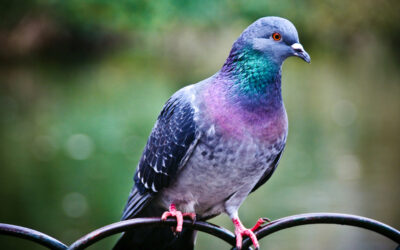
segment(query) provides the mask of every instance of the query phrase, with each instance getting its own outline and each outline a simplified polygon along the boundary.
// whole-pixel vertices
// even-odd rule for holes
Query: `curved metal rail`
[[[309,213],[305,214],[301,214],[292,216],[285,217],[271,222],[262,227],[258,230],[255,233],[258,239],[263,238],[275,232],[285,229],[297,226],[312,224],[335,224],[353,226],[366,229],[375,232],[384,236],[394,241],[398,244],[400,244],[400,232],[394,228],[383,223],[369,218],[354,215],[335,213]],[[243,240],[243,248],[245,249],[250,246],[252,242],[248,237]]]
[[[25,227],[8,224],[0,223],[0,234],[8,235],[12,236],[29,240],[37,243],[50,249],[59,250],[64,250],[68,248],[67,246],[58,240],[52,237],[38,231],[28,228]]]
[[[69,249],[71,250],[84,249],[97,242],[109,236],[137,228],[149,226],[156,226],[160,227],[167,226],[176,226],[176,220],[171,218],[163,221],[159,218],[136,218],[130,220],[118,222],[100,228],[80,238],[68,247],[66,245],[54,238],[35,230],[14,225],[0,223],[0,234],[4,234],[26,239],[37,243],[50,249],[61,250]],[[400,231],[381,222],[364,217],[353,215],[333,213],[309,213],[305,214],[295,215],[278,219],[267,224],[255,231],[257,238],[261,239],[275,232],[297,226],[312,224],[334,224],[354,226],[372,231],[387,237],[400,245]],[[235,245],[235,237],[233,233],[226,229],[207,222],[199,221],[193,222],[189,220],[184,220],[183,225],[184,227],[204,232],[219,238],[234,247]],[[248,249],[252,242],[248,237],[243,240],[243,249]]]
[[[103,227],[92,232],[84,236],[76,241],[70,246],[69,250],[74,250],[83,249],[106,237],[135,228],[147,226],[176,226],[176,220],[171,218],[163,221],[159,218],[136,218],[111,224]],[[234,247],[235,244],[235,237],[233,233],[226,229],[215,225],[210,223],[199,221],[193,223],[192,221],[188,220],[184,220],[182,225],[186,228],[190,228],[210,234],[219,238],[225,241]]]

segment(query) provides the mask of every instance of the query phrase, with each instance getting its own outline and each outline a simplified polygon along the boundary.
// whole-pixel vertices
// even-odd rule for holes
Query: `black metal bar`
[[[52,237],[35,230],[24,227],[8,224],[0,223],[0,234],[8,235],[26,239],[37,243],[50,249],[59,250],[63,250],[67,249],[67,246],[61,242],[56,239]]]
[[[136,228],[148,226],[176,226],[176,220],[171,218],[163,221],[159,218],[136,218],[129,220],[115,223],[105,226],[90,233],[77,240],[69,247],[56,239],[47,235],[32,229],[14,225],[0,223],[0,234],[9,235],[29,240],[37,243],[50,249],[61,250],[69,249],[74,250],[79,249],[83,249],[108,236]],[[359,216],[345,214],[329,213],[310,213],[291,216],[275,220],[262,227],[254,233],[259,240],[275,232],[285,229],[297,226],[311,224],[336,224],[353,226],[370,230],[380,234],[400,244],[400,232],[394,228],[375,220]],[[234,234],[224,228],[202,221],[193,222],[189,220],[184,220],[183,227],[205,232],[219,238],[225,241],[232,246],[235,246],[235,238]],[[246,237],[243,241],[243,249],[248,249],[252,243],[250,239]]]
[[[346,225],[353,226],[370,230],[382,235],[400,244],[400,231],[381,222],[368,218],[354,215],[334,213],[309,213],[307,214],[303,214],[286,217],[273,221],[267,224],[255,232],[258,239],[265,237],[275,232],[285,229],[297,226],[311,224],[333,224]],[[251,246],[252,241],[248,238],[243,239],[243,250]]]
[[[140,227],[149,226],[176,226],[176,220],[171,218],[163,221],[159,218],[135,218],[128,220],[119,222],[108,225],[94,231],[84,236],[73,243],[68,249],[73,250],[84,249],[98,241],[109,236],[132,229]],[[223,240],[232,246],[236,245],[235,244],[235,235],[228,230],[218,226],[206,222],[200,221],[193,222],[189,220],[184,220],[183,225],[185,228],[189,228],[205,232],[212,235],[217,237]]]

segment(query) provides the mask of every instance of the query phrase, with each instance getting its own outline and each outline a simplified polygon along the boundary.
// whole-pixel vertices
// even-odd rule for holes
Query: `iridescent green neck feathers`
[[[230,79],[232,86],[229,87],[233,90],[234,99],[251,106],[267,102],[271,104],[274,103],[279,103],[281,100],[281,64],[276,62],[266,55],[261,52],[247,48],[236,49],[235,45],[221,70],[221,74]]]

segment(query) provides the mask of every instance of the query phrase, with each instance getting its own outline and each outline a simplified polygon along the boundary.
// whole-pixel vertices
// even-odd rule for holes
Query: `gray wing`
[[[271,164],[271,167],[270,167],[266,170],[264,174],[258,182],[253,188],[250,193],[254,192],[256,190],[266,182],[268,181],[277,167],[279,163],[283,151],[283,147],[282,149],[276,156],[274,160]],[[272,166],[272,170],[271,168]]]
[[[135,184],[130,194],[122,219],[132,218],[144,207],[149,203],[154,195],[164,188],[169,186],[172,179],[176,176],[177,172],[187,161],[194,149],[199,137],[199,133],[194,120],[194,109],[181,93],[180,95],[175,95],[168,100],[160,114],[149,138],[137,168],[134,178]]]

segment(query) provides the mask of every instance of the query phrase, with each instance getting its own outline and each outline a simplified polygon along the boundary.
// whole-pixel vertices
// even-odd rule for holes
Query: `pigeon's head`
[[[297,31],[294,25],[289,21],[283,18],[277,17],[263,17],[256,21],[243,31],[243,32],[233,46],[237,49],[244,49],[254,51],[261,56],[265,56],[270,60],[274,61],[280,65],[285,59],[291,56],[295,56],[300,58],[309,63],[310,63],[311,59],[307,52],[303,48],[303,46],[299,43],[299,39]]]

